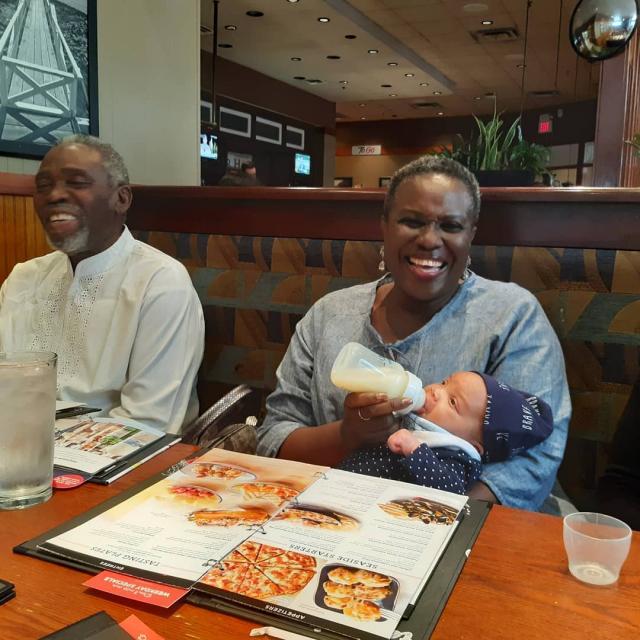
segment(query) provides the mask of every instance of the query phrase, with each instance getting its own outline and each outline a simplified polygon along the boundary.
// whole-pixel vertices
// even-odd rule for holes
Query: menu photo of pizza
[[[277,597],[294,595],[303,590],[317,573],[317,560],[312,556],[253,541],[246,541],[229,554],[223,561],[209,571],[200,579],[200,583],[243,596],[260,600],[270,600]]]
[[[390,500],[389,502],[378,504],[378,507],[387,514],[395,518],[402,519],[418,520],[428,525],[433,524],[450,526],[454,524],[458,516],[459,511],[453,507],[440,502],[422,497],[411,497]]]
[[[339,564],[327,564],[321,570],[315,597],[315,604],[319,607],[335,612],[340,612],[348,618],[363,621],[382,622],[387,621],[383,611],[392,611],[399,591],[399,583],[394,577],[364,569],[359,569]]]

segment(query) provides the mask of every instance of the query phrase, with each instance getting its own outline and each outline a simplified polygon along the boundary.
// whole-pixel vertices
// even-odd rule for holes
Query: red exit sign
[[[552,116],[549,114],[542,114],[539,118],[538,129],[538,133],[541,134],[551,133],[553,129],[552,122],[553,124]]]

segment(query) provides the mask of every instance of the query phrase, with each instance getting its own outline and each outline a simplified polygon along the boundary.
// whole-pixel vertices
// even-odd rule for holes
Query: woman
[[[407,404],[401,399],[388,399],[380,394],[356,393],[347,394],[330,383],[330,370],[341,347],[350,340],[400,357],[427,384],[441,381],[454,371],[469,370],[484,372],[508,384],[541,397],[553,408],[554,430],[546,441],[511,460],[486,465],[479,481],[469,489],[471,496],[531,510],[538,509],[550,492],[564,449],[571,410],[562,354],[556,335],[534,296],[517,285],[486,280],[468,270],[470,246],[476,230],[480,204],[479,185],[472,174],[455,161],[426,156],[399,169],[390,182],[381,223],[388,274],[378,281],[334,292],[319,300],[299,323],[278,371],[278,385],[267,401],[267,416],[258,433],[258,454],[333,466],[354,450],[383,442],[402,425],[392,413]]]

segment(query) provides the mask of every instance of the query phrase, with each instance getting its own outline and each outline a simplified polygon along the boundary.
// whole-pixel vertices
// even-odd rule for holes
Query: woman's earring
[[[471,267],[471,258],[472,257],[468,256],[464,272],[462,278],[463,281],[469,278],[471,274],[470,265]]]
[[[378,271],[382,272],[386,271],[386,265],[384,259],[384,246],[381,246],[380,249],[379,253],[380,257],[380,261],[378,267]]]

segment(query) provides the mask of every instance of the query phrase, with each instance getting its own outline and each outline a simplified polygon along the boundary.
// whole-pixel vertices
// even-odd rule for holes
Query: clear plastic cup
[[[568,557],[569,569],[572,575],[583,582],[595,585],[608,585],[617,581],[623,564],[627,557],[630,549],[632,532],[631,528],[621,520],[603,514],[591,512],[578,512],[565,516],[563,526],[564,545]]]
[[[56,354],[47,352],[14,352],[0,354],[0,509],[20,509],[43,502],[50,498],[53,467],[55,409],[56,403]]]

